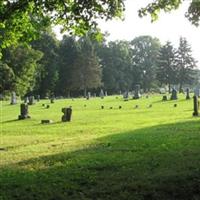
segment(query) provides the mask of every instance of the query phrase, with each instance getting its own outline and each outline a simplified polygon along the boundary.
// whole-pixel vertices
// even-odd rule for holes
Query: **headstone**
[[[3,94],[0,94],[0,99],[2,102],[3,98]]]
[[[177,104],[174,104],[174,107],[177,107]]]
[[[188,87],[186,90],[186,100],[189,100],[190,98],[190,91]]]
[[[193,97],[194,101],[194,109],[193,116],[199,116],[199,115],[198,108],[199,110],[198,106],[199,108],[198,103],[198,97],[196,96]]]
[[[119,109],[122,109],[122,106],[119,106]]]
[[[105,96],[108,96],[107,91],[105,91]]]
[[[140,85],[138,84],[136,85],[135,86],[135,87],[133,99],[139,99],[141,97],[140,90]]]
[[[49,109],[50,107],[50,105],[46,105],[46,109]]]
[[[194,95],[198,97],[200,97],[200,88],[198,87],[196,87],[194,91]]]
[[[86,99],[89,100],[91,97],[91,92],[88,92],[87,95]]]
[[[24,98],[24,103],[27,104],[29,103],[29,98],[27,97]]]
[[[17,99],[16,94],[17,93],[13,92],[11,94],[11,103],[10,104],[12,105],[17,104]]]
[[[49,124],[54,122],[51,120],[41,120],[41,124]]]
[[[177,91],[174,87],[172,90],[171,98],[169,99],[173,100],[177,100],[178,99],[177,95]]]
[[[135,109],[139,108],[139,105],[135,105]]]
[[[104,109],[104,106],[101,106],[101,109]]]
[[[162,99],[162,101],[167,101],[167,96],[165,94]]]
[[[40,95],[36,95],[38,96],[36,97],[38,102],[40,101]]]
[[[96,93],[94,93],[94,97],[96,97]]]
[[[103,89],[101,89],[100,94],[101,95],[99,95],[102,100],[104,97],[104,93]]]
[[[54,103],[54,98],[51,98],[50,101],[51,104]]]
[[[34,96],[30,96],[29,99],[28,105],[32,105],[35,104],[35,100]]]
[[[73,108],[62,108],[62,111],[64,115],[62,117],[62,122],[66,122],[71,121],[72,109]]]
[[[127,91],[125,91],[123,95],[124,101],[128,101],[129,97],[129,92]]]
[[[20,105],[20,115],[18,117],[19,120],[24,119],[30,118],[30,116],[28,114],[28,104],[24,104],[24,103]]]

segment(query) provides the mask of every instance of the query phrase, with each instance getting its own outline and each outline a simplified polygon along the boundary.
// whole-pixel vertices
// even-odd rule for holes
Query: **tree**
[[[158,19],[158,16],[161,10],[163,10],[166,12],[168,12],[174,9],[178,9],[179,7],[183,2],[184,1],[178,0],[156,0],[151,3],[148,4],[145,8],[141,8],[139,11],[139,16],[141,16],[141,17],[146,15],[149,14],[151,15],[152,21]],[[185,15],[189,20],[193,24],[197,26],[199,25],[200,19],[200,1],[198,0],[191,0],[187,13]]]
[[[2,93],[7,90],[12,90],[13,88],[13,84],[15,76],[13,70],[6,64],[0,61],[0,81],[1,79],[0,86],[0,93]]]
[[[33,48],[42,52],[44,54],[43,55],[42,59],[37,62],[40,66],[40,70],[38,69],[36,80],[36,84],[34,90],[42,96],[48,96],[55,92],[55,88],[58,80],[58,66],[59,68],[58,59],[58,42],[55,37],[55,35],[50,31],[52,30],[47,30],[49,31],[42,32],[39,38],[31,43]]]
[[[169,91],[170,93],[171,89],[171,85],[173,84],[177,84],[178,71],[176,66],[175,63],[175,50],[170,42],[168,42],[163,46],[161,47],[158,58],[157,65],[158,63],[157,74],[157,79],[161,82],[159,83],[168,85]]]
[[[40,29],[44,26],[51,24],[58,25],[58,24],[62,25],[63,29],[72,32],[70,33],[81,35],[86,33],[90,29],[96,27],[97,23],[97,18],[110,19],[113,17],[121,17],[124,7],[123,0],[95,0],[91,1],[85,0],[44,0],[18,0],[12,1],[2,0],[0,3],[0,49],[10,46],[10,45],[19,41],[29,41],[35,37]]]
[[[59,80],[57,86],[57,92],[61,93],[59,94],[70,96],[70,92],[73,88],[73,86],[72,84],[74,80],[72,80],[72,74],[74,63],[78,56],[78,46],[77,42],[74,37],[64,36],[63,39],[60,44],[59,49],[59,55],[58,53],[59,59]]]
[[[192,52],[191,48],[186,39],[181,37],[180,39],[179,46],[177,52],[176,64],[178,69],[178,80],[180,87],[179,86],[180,93],[184,84],[191,84],[193,80],[193,70],[196,66],[196,62],[195,60],[192,56]]]
[[[34,87],[35,83],[35,78],[37,75],[37,67],[38,67],[37,63],[42,57],[42,53],[33,49],[29,46],[25,46],[21,45],[20,46],[11,48],[6,50],[6,52],[3,57],[3,61],[11,68],[15,76],[13,84],[14,84],[14,89],[17,93],[17,94],[22,96],[26,94],[28,91],[32,91]],[[8,81],[10,80],[5,80]]]
[[[158,39],[157,38],[153,38],[150,36],[140,36],[138,37],[137,37],[131,42],[133,51],[133,64],[135,67],[137,74],[138,74],[137,79],[138,83],[140,83],[145,91],[150,89],[152,87],[156,77],[157,61],[158,56],[160,47],[160,43]]]
[[[85,37],[81,38],[80,38],[78,42],[79,48],[80,46],[79,51],[76,59],[75,60],[73,67],[72,76],[72,87],[75,89],[83,90],[84,92],[84,96],[86,97],[88,89],[92,89],[101,86],[101,77],[102,71],[101,67],[99,63],[99,59],[96,54],[94,50],[94,46],[93,46],[92,42],[88,36]]]

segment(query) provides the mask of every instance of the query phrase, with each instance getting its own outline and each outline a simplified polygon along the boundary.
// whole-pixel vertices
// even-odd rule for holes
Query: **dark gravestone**
[[[162,101],[167,101],[167,96],[165,94],[162,99]]]
[[[28,105],[32,105],[35,104],[35,100],[34,96],[30,96],[29,99]]]
[[[174,87],[172,90],[171,98],[169,99],[173,100],[177,100],[178,99],[177,95],[177,91]]]
[[[28,114],[28,105],[23,103],[23,104],[20,105],[20,115],[18,117],[19,120],[24,119],[30,118],[30,116]]]
[[[135,87],[133,99],[139,99],[141,97],[140,90],[140,85],[138,84],[139,85],[135,85]]]
[[[49,124],[54,122],[51,120],[41,120],[41,123],[44,124]]]
[[[177,107],[177,104],[174,104],[174,107]]]
[[[13,105],[18,103],[17,102],[16,94],[17,93],[13,92],[11,94],[11,103],[9,104]]]
[[[125,91],[123,95],[124,101],[128,101],[129,97],[129,92],[127,90],[126,93]]]
[[[186,90],[186,100],[189,100],[190,98],[190,91],[188,87]]]
[[[122,106],[119,106],[119,109],[122,109]]]
[[[49,109],[50,107],[50,105],[46,105],[46,109]]]
[[[51,104],[54,103],[54,98],[51,98],[50,101]]]
[[[62,111],[64,115],[62,117],[62,122],[67,122],[71,121],[72,109],[73,108],[62,108]]]
[[[199,107],[198,104],[198,97],[196,96],[193,97],[194,101],[194,109],[193,116],[199,116],[198,107]]]
[[[104,109],[104,106],[101,106],[101,109]]]

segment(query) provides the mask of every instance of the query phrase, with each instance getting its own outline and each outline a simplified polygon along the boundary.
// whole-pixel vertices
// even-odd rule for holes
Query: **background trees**
[[[185,86],[197,84],[199,71],[196,68],[196,63],[192,55],[191,49],[187,42],[184,38],[180,38],[180,44],[177,49],[169,42],[162,46],[159,39],[148,36],[142,36],[135,38],[131,41],[117,41],[107,42],[105,36],[102,42],[93,41],[93,34],[88,34],[83,37],[65,36],[62,41],[57,41],[49,28],[40,32],[40,37],[29,45],[21,44],[17,46],[13,46],[4,50],[0,65],[0,76],[3,80],[0,86],[1,92],[5,93],[6,90],[10,91],[15,90],[19,96],[23,96],[30,93],[38,94],[42,97],[54,95],[59,96],[78,96],[82,95],[86,96],[87,91],[97,91],[100,87],[105,89],[110,94],[133,90],[136,84],[140,84],[145,93],[152,90],[158,90],[159,87],[164,87],[168,86],[170,92],[171,87],[175,86],[181,89]]]

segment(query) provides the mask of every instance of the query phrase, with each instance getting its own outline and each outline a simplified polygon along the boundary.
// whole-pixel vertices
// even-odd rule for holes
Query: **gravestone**
[[[125,91],[123,95],[123,97],[124,101],[128,101],[129,97],[129,92],[127,91]]]
[[[54,98],[51,98],[50,101],[51,104],[54,103]]]
[[[104,106],[101,106],[101,109],[104,109]]]
[[[96,93],[94,93],[94,97],[96,97]]]
[[[24,98],[24,103],[27,104],[29,103],[29,98],[27,97]]]
[[[162,101],[167,101],[167,96],[165,94],[162,99]]]
[[[34,96],[29,96],[29,100],[28,105],[34,105],[35,104],[35,100]]]
[[[17,99],[16,94],[17,93],[13,92],[11,94],[11,103],[10,104],[12,105],[17,104]]]
[[[198,97],[196,96],[193,97],[194,101],[193,100],[194,104],[194,109],[193,116],[199,116],[199,112],[198,111],[199,107],[198,102]]]
[[[2,101],[4,97],[3,98],[3,94],[0,94],[0,100]]]
[[[41,124],[49,124],[54,122],[51,120],[41,120]]]
[[[140,85],[138,84],[136,85],[135,86],[135,87],[133,99],[139,99],[141,97],[140,90]]]
[[[170,99],[173,100],[177,100],[178,99],[177,95],[177,91],[174,87],[172,90],[172,93]]]
[[[107,91],[105,91],[105,96],[108,96]]]
[[[36,95],[38,96],[36,98],[39,103],[40,100],[40,95]]]
[[[28,105],[23,103],[23,104],[20,105],[20,115],[18,117],[19,120],[24,119],[30,118],[30,116],[28,114]]]
[[[188,87],[186,90],[186,100],[189,100],[190,98],[190,91]]]
[[[91,97],[91,92],[88,92],[87,95],[86,99],[89,100]]]
[[[102,100],[104,97],[104,93],[103,89],[101,89],[100,94],[101,95],[99,95]]]
[[[72,109],[73,108],[62,108],[62,111],[64,115],[62,117],[62,122],[67,122],[71,121]]]
[[[198,87],[196,87],[194,91],[194,95],[198,97],[200,97],[200,88]]]

